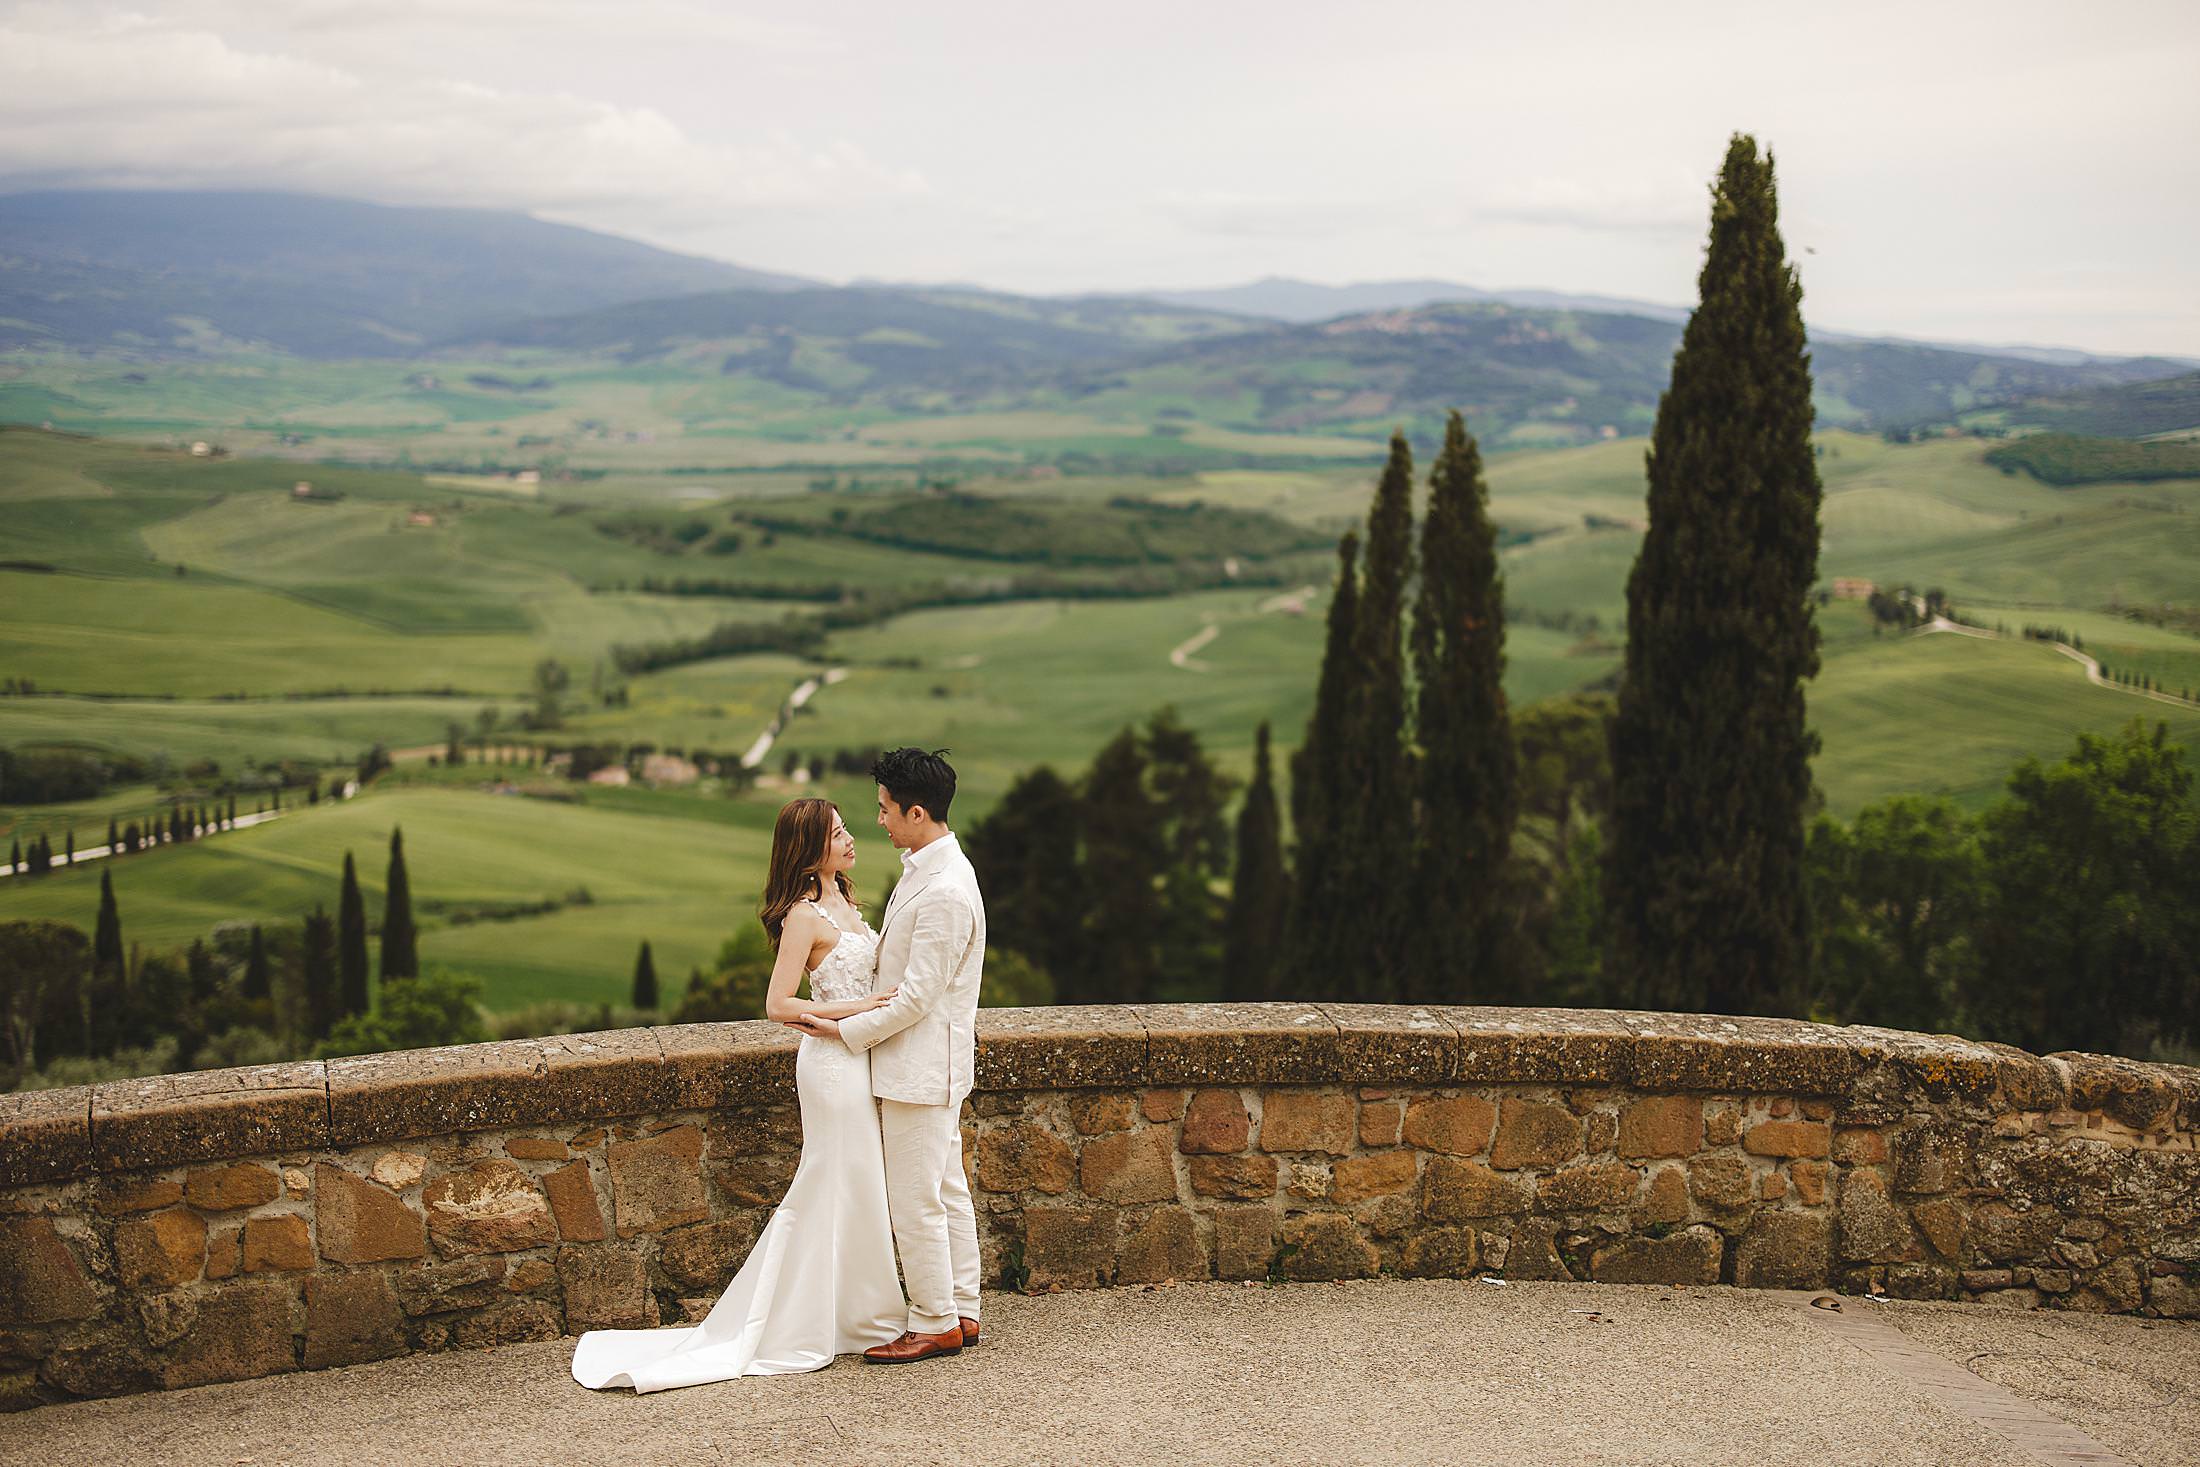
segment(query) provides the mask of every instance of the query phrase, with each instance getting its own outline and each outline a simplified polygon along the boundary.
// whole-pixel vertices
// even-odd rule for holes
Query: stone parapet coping
[[[979,1091],[1258,1084],[1465,1085],[1512,1083],[1628,1087],[1647,1092],[1736,1092],[1833,1098],[1856,1120],[1888,1120],[1923,1100],[2027,1111],[2101,1111],[2138,1131],[2200,1130],[2200,1070],[2074,1052],[2039,1057],[2008,1046],[1884,1029],[1759,1018],[1572,1009],[1278,1003],[1066,1006],[981,1011],[975,1083]],[[198,1072],[0,1095],[0,1188],[109,1172],[510,1127],[783,1102],[791,1092],[798,1036],[779,1024],[758,1021],[650,1027]]]

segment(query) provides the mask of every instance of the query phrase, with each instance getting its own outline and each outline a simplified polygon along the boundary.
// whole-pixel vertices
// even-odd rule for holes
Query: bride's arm
[[[883,1006],[892,998],[891,992],[862,999],[825,1003],[795,997],[806,971],[806,961],[822,931],[823,919],[811,912],[798,909],[788,912],[782,931],[776,960],[768,982],[764,1011],[765,1018],[784,1023],[805,1015],[835,1019]]]

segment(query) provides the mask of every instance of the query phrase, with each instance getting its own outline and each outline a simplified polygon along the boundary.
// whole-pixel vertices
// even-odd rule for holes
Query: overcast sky
[[[275,187],[393,202],[505,206],[749,265],[824,278],[955,281],[1044,293],[1234,284],[1272,273],[1334,283],[1419,276],[1691,302],[1706,222],[1706,186],[1733,130],[1753,131],[1778,157],[1784,229],[1816,324],[1910,336],[2200,355],[2200,12],[2191,0],[2032,3],[1474,3],[1470,0],[1116,0],[1094,7],[986,0],[807,0],[770,7],[691,0],[152,0],[133,6],[0,2],[0,191],[59,186]]]

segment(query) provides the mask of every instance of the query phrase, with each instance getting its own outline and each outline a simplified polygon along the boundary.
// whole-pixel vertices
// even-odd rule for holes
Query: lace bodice
[[[843,927],[821,906],[813,902],[812,907],[842,934],[833,949],[809,975],[812,1000],[823,1002],[840,1002],[867,996],[872,991],[873,967],[878,939],[876,933],[860,918],[854,931]]]

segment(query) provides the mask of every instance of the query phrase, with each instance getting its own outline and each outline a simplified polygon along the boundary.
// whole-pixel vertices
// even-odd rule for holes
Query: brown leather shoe
[[[973,1347],[979,1343],[980,1333],[979,1321],[966,1317],[959,1317],[962,1346],[966,1348]]]
[[[894,1341],[867,1349],[863,1352],[866,1360],[875,1363],[907,1363],[938,1355],[957,1355],[963,1347],[964,1333],[958,1328],[936,1334],[922,1334],[906,1332]]]

